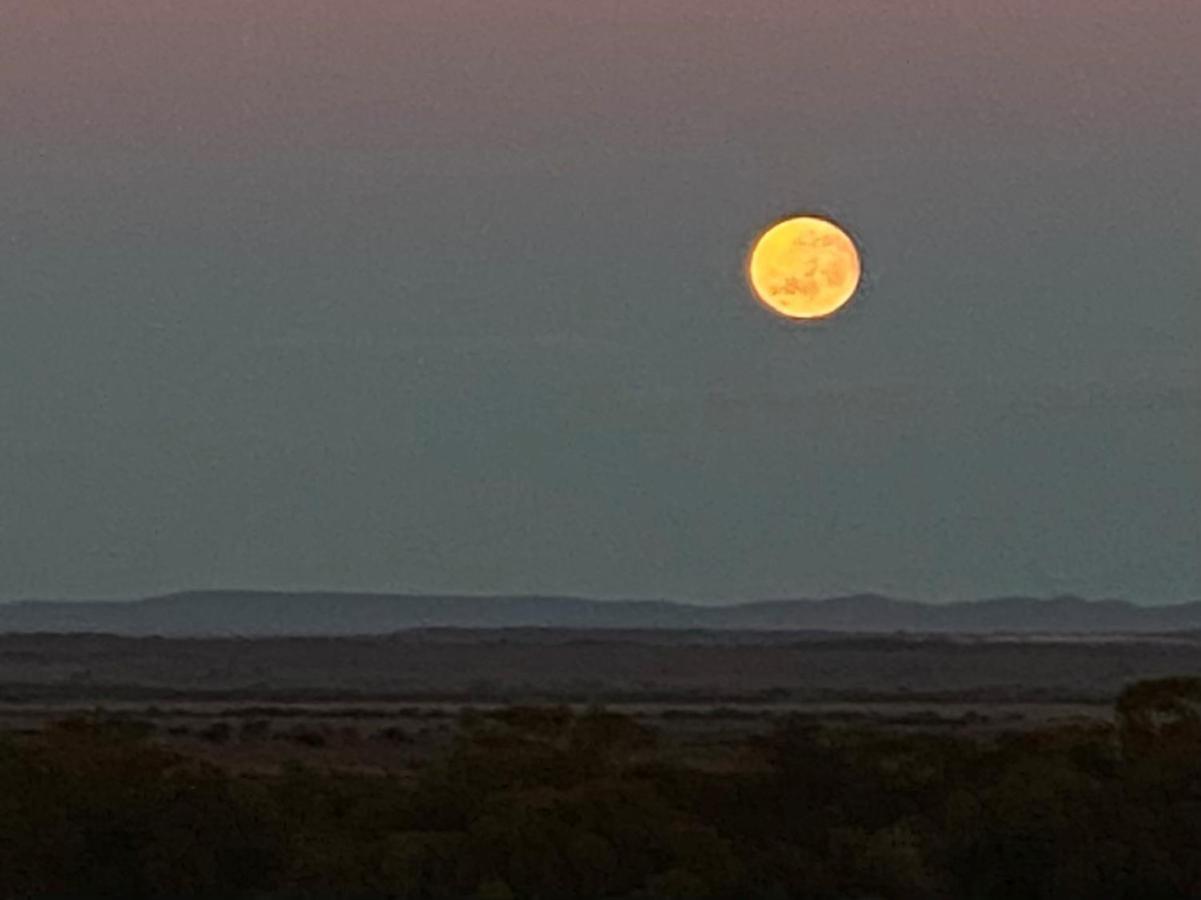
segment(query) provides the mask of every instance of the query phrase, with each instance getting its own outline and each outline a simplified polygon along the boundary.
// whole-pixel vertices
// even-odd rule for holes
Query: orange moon
[[[830,220],[815,216],[799,216],[778,222],[761,234],[752,248],[747,265],[747,273],[751,288],[760,301],[774,312],[791,319],[817,319],[831,315],[845,305],[857,291],[861,275],[861,263],[859,253],[852,239],[844,230]]]

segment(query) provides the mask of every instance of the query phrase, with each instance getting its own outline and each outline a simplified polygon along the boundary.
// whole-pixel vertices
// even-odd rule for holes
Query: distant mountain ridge
[[[1201,630],[1201,602],[1147,608],[1118,600],[1091,601],[1071,596],[1050,598],[1008,597],[944,604],[933,604],[868,594],[819,599],[756,601],[723,606],[705,606],[673,601],[605,600],[548,596],[472,596],[221,590],[185,592],[128,601],[22,601],[0,604],[0,632],[91,632],[135,636],[247,636],[371,635],[418,628],[532,628],[791,630],[872,633],[1011,633],[1076,634],[1139,633]]]

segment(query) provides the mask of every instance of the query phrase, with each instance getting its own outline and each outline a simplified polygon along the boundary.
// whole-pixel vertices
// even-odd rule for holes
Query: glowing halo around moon
[[[791,319],[802,320],[820,319],[831,315],[843,307],[854,295],[859,285],[862,272],[860,256],[855,244],[847,232],[830,220],[819,216],[806,215],[783,219],[762,232],[753,245],[746,266],[748,281],[755,296],[773,312]]]

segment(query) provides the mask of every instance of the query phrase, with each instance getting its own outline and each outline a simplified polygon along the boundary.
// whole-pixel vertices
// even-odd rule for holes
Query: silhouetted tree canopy
[[[824,728],[800,719],[785,719],[766,737],[744,740],[720,767],[690,764],[662,745],[647,727],[611,711],[529,707],[464,715],[453,744],[433,762],[405,776],[339,773],[289,765],[278,775],[238,775],[172,751],[143,726],[92,719],[67,720],[36,735],[0,739],[0,898],[54,897],[141,898],[572,898],[698,898],[752,900],[871,898],[973,900],[1163,900],[1201,896],[1201,680],[1171,679],[1131,685],[1118,700],[1114,725],[1072,726],[989,738]]]

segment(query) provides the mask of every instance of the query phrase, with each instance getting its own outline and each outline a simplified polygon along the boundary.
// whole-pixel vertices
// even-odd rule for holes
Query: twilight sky
[[[727,0],[11,0],[0,16],[0,598],[117,596],[196,587],[542,592],[719,600],[879,590],[925,600],[1071,592],[1151,603],[1201,598],[1201,12],[1197,0],[1061,0],[1046,2]],[[749,297],[740,269],[750,239],[771,219],[800,210],[834,215],[859,238],[867,287],[842,316],[809,328],[774,320]]]

